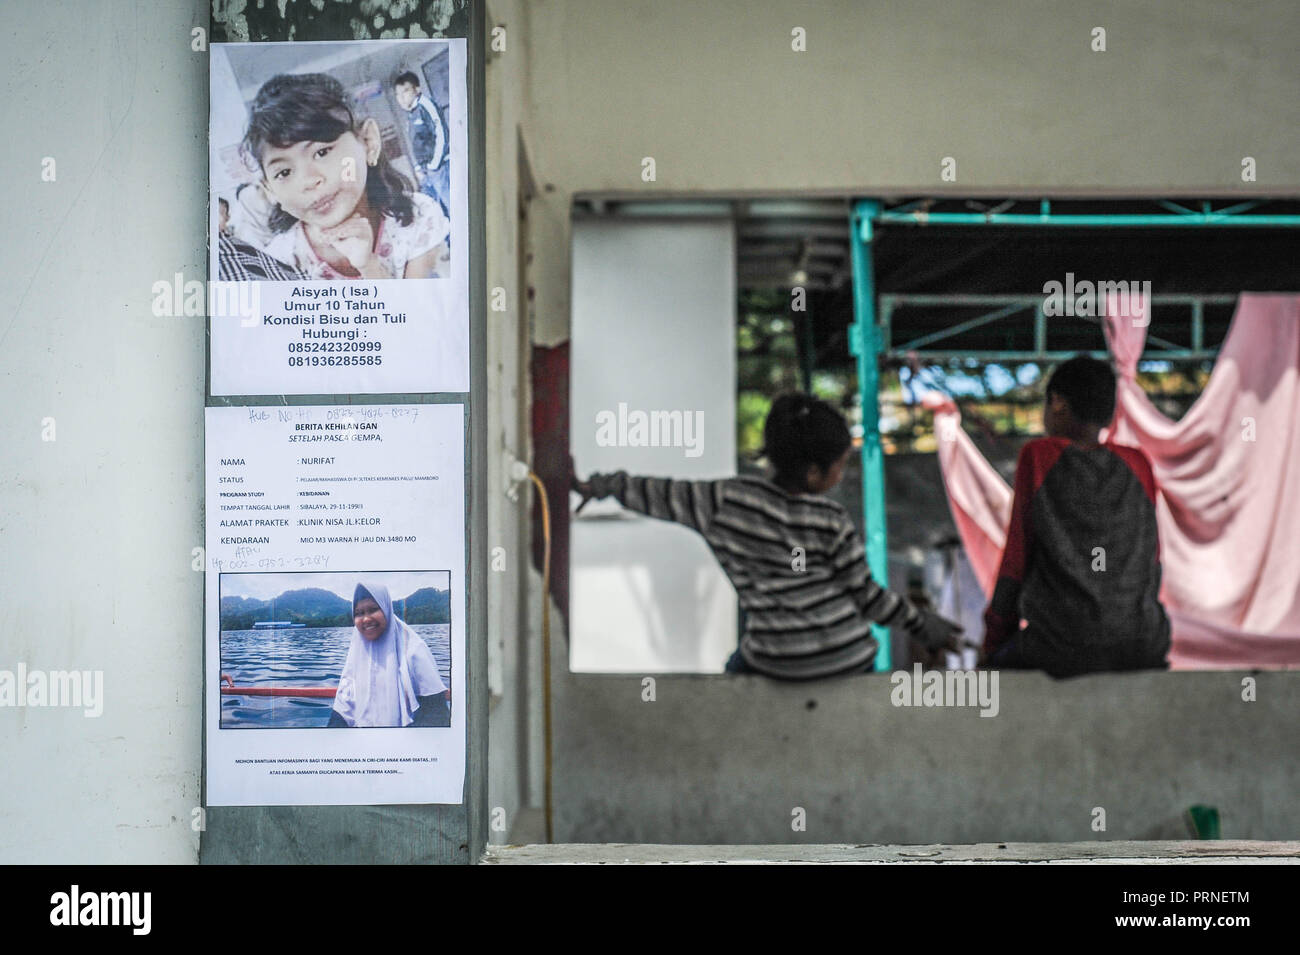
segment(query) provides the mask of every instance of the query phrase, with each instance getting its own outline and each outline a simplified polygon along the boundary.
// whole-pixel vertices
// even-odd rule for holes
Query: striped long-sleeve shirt
[[[621,472],[592,475],[589,480],[594,497],[614,496],[625,508],[691,528],[702,534],[736,591],[747,622],[740,643],[741,656],[757,671],[780,679],[811,679],[864,670],[873,662],[878,646],[870,631],[872,622],[917,631],[923,619],[905,598],[877,584],[867,568],[862,540],[844,506],[819,495],[789,493],[768,480],[747,476],[705,482],[634,476]]]

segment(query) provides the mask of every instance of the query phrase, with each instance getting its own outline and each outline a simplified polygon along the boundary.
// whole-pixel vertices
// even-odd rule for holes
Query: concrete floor
[[[1235,840],[1208,841],[1129,841],[908,846],[904,845],[813,845],[683,846],[640,844],[571,844],[492,846],[481,860],[484,864],[517,865],[542,864],[806,864],[1027,864],[1295,864],[1300,863],[1300,842],[1274,842]]]

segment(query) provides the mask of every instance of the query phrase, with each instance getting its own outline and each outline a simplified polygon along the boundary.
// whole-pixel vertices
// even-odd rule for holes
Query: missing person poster
[[[210,388],[213,395],[460,393],[469,391],[466,61],[465,39],[397,40],[376,41],[212,44],[211,51],[210,174]]]
[[[459,404],[232,407],[206,408],[206,780],[208,805],[342,805],[462,803],[466,747],[466,579],[464,464],[465,407]]]

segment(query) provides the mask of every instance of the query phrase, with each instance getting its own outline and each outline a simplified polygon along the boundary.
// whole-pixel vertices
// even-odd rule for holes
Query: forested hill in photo
[[[332,592],[317,587],[286,592],[270,601],[244,597],[223,597],[220,606],[220,629],[224,631],[253,629],[255,622],[285,621],[315,628],[350,627],[354,626],[351,603]],[[450,591],[427,587],[418,590],[401,600],[393,600],[394,613],[409,624],[444,624],[450,622]]]

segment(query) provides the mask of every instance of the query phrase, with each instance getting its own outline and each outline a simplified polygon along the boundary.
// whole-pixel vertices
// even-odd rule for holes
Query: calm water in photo
[[[238,686],[336,687],[345,663],[354,628],[343,628],[222,631],[221,636],[221,673],[230,675]],[[333,703],[331,698],[255,697],[222,694],[221,699],[221,728],[240,728],[324,727],[328,722]],[[445,685],[450,686],[450,624],[410,626],[429,646]]]

